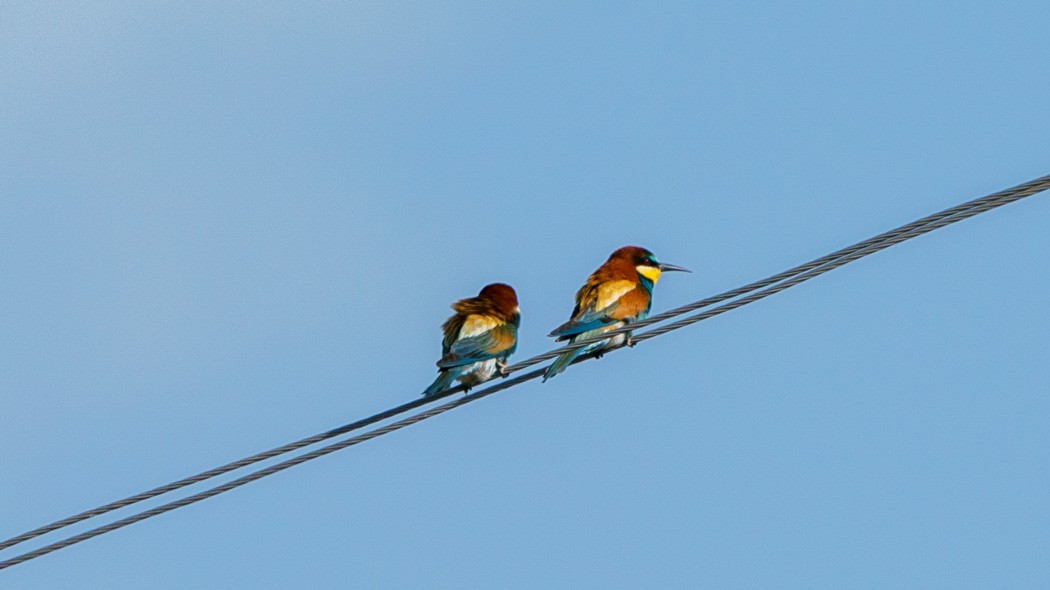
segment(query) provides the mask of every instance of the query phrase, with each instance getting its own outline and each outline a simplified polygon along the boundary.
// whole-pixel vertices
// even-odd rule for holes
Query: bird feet
[[[506,371],[507,365],[507,361],[504,359],[500,359],[496,361],[495,368],[495,376],[503,378],[509,374]]]

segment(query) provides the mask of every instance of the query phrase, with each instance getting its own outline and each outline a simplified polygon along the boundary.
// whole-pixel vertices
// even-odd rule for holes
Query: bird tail
[[[547,369],[544,374],[543,382],[564,371],[576,358],[589,353],[603,350],[613,342],[618,346],[622,341],[620,336],[616,336],[611,339],[608,338],[588,345],[581,348],[569,351],[559,356]],[[624,326],[625,322],[620,322],[574,335],[569,338],[570,343],[586,340]]]
[[[586,351],[588,347],[569,351],[559,356],[546,370],[543,377],[543,382],[564,371],[575,359]]]
[[[435,395],[446,389],[450,388],[455,380],[461,373],[457,368],[451,368],[441,371],[437,378],[422,394],[423,397],[430,397]]]

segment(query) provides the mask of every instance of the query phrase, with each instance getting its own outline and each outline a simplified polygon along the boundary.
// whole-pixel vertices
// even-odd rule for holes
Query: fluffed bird
[[[422,393],[424,397],[432,396],[452,386],[457,379],[469,388],[503,373],[507,359],[517,348],[517,330],[520,324],[520,311],[515,290],[507,284],[495,283],[484,287],[476,297],[459,300],[451,306],[455,313],[443,325],[442,357],[437,363],[440,373],[436,380]]]
[[[612,253],[608,260],[589,276],[586,282],[576,294],[576,304],[569,321],[552,331],[549,335],[560,341],[576,342],[592,338],[647,317],[651,308],[653,288],[664,271],[691,272],[686,269],[676,265],[659,262],[649,250],[635,246],[625,246]],[[578,357],[588,353],[616,347],[626,342],[630,345],[630,333],[615,336],[562,354],[546,369],[544,381],[562,372]]]

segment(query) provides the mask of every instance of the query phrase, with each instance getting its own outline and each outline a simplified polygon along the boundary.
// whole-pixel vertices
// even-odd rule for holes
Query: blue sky
[[[0,537],[412,400],[432,379],[448,304],[496,280],[517,286],[524,314],[518,360],[551,348],[546,332],[567,319],[578,284],[617,246],[636,243],[696,273],[668,276],[657,286],[654,310],[663,310],[761,278],[926,214],[1048,173],[1047,7],[1042,3],[882,3],[878,6],[540,3],[514,7],[486,3],[132,4],[8,3],[0,19],[0,448]],[[207,501],[1,572],[3,588],[578,587],[1045,587],[1050,584],[1050,437],[1048,195],[1034,198],[912,241],[745,308],[470,406]]]

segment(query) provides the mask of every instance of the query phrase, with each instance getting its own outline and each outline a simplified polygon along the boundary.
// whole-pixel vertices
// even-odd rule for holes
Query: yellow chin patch
[[[662,271],[657,267],[652,266],[638,265],[635,270],[642,276],[649,280],[654,284],[658,282]]]

